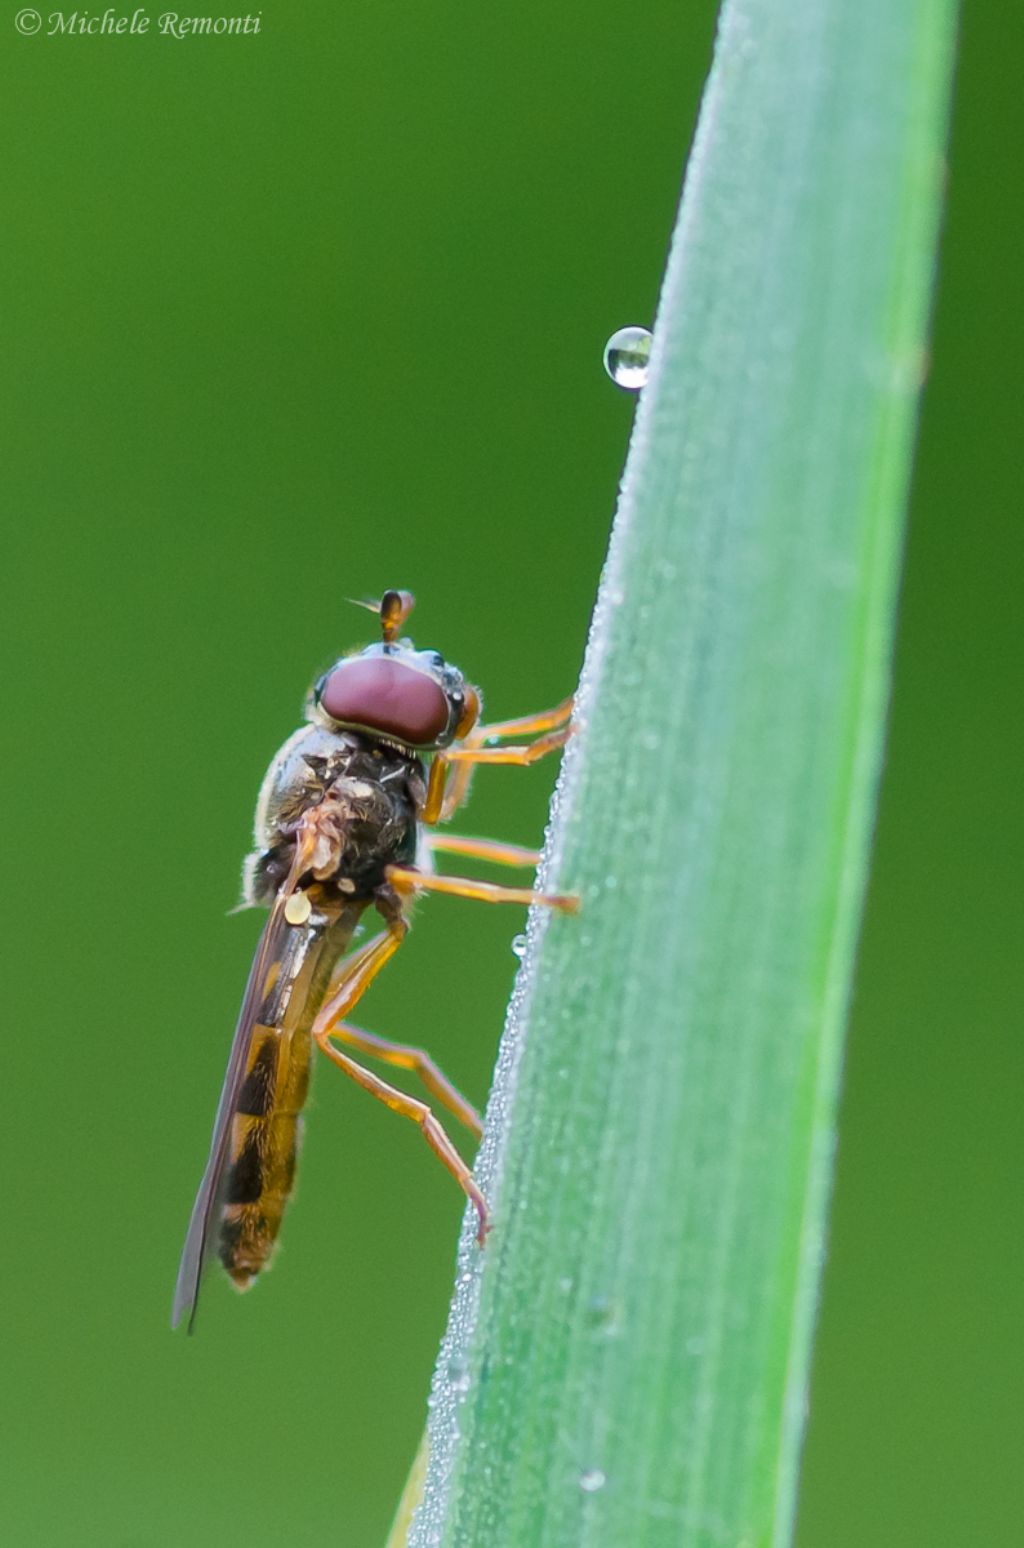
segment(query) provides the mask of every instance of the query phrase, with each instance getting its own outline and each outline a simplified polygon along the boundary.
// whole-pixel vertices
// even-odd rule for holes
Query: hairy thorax
[[[399,748],[377,742],[356,732],[336,732],[310,725],[295,733],[282,747],[270,767],[259,795],[255,823],[255,852],[246,859],[243,874],[243,900],[250,904],[269,904],[288,873],[294,853],[296,827],[305,812],[317,807],[322,835],[321,853],[314,858],[314,872],[327,894],[336,893],[338,902],[359,898],[369,899],[384,883],[388,864],[413,862],[416,857],[417,818],[425,796],[424,770],[419,758]]]

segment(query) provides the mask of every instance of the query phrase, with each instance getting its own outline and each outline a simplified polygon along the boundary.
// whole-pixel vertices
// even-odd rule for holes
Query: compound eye
[[[411,745],[425,747],[434,743],[448,730],[449,706],[445,693],[432,678],[389,657],[354,658],[339,665],[324,680],[319,702],[326,713],[339,722],[369,729]]]

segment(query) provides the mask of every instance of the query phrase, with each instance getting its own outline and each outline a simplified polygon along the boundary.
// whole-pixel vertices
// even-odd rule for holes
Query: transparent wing
[[[195,1319],[201,1275],[211,1248],[211,1225],[217,1212],[229,1154],[232,1121],[245,1075],[254,1028],[268,988],[268,976],[283,954],[290,929],[284,913],[286,899],[282,891],[277,896],[259,942],[241,1006],[216,1115],[208,1162],[194,1203],[178,1271],[172,1314],[172,1328],[176,1328],[186,1316],[190,1333]]]

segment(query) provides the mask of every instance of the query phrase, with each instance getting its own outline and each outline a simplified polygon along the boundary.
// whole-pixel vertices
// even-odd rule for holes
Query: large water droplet
[[[602,1489],[607,1481],[605,1472],[597,1467],[586,1470],[579,1475],[578,1481],[580,1489],[586,1493],[595,1493]]]
[[[604,366],[612,382],[626,390],[639,391],[647,383],[652,336],[649,330],[638,326],[628,326],[618,330],[609,338],[604,351]]]
[[[511,940],[511,949],[513,953],[517,958],[522,959],[525,953],[527,945],[527,938],[525,934],[518,934]]]

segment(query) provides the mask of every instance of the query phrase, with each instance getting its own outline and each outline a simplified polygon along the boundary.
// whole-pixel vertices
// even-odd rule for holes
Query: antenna
[[[347,598],[352,604],[367,609],[379,616],[384,644],[391,644],[396,640],[402,627],[416,604],[412,592],[395,590],[386,590],[379,601]]]

